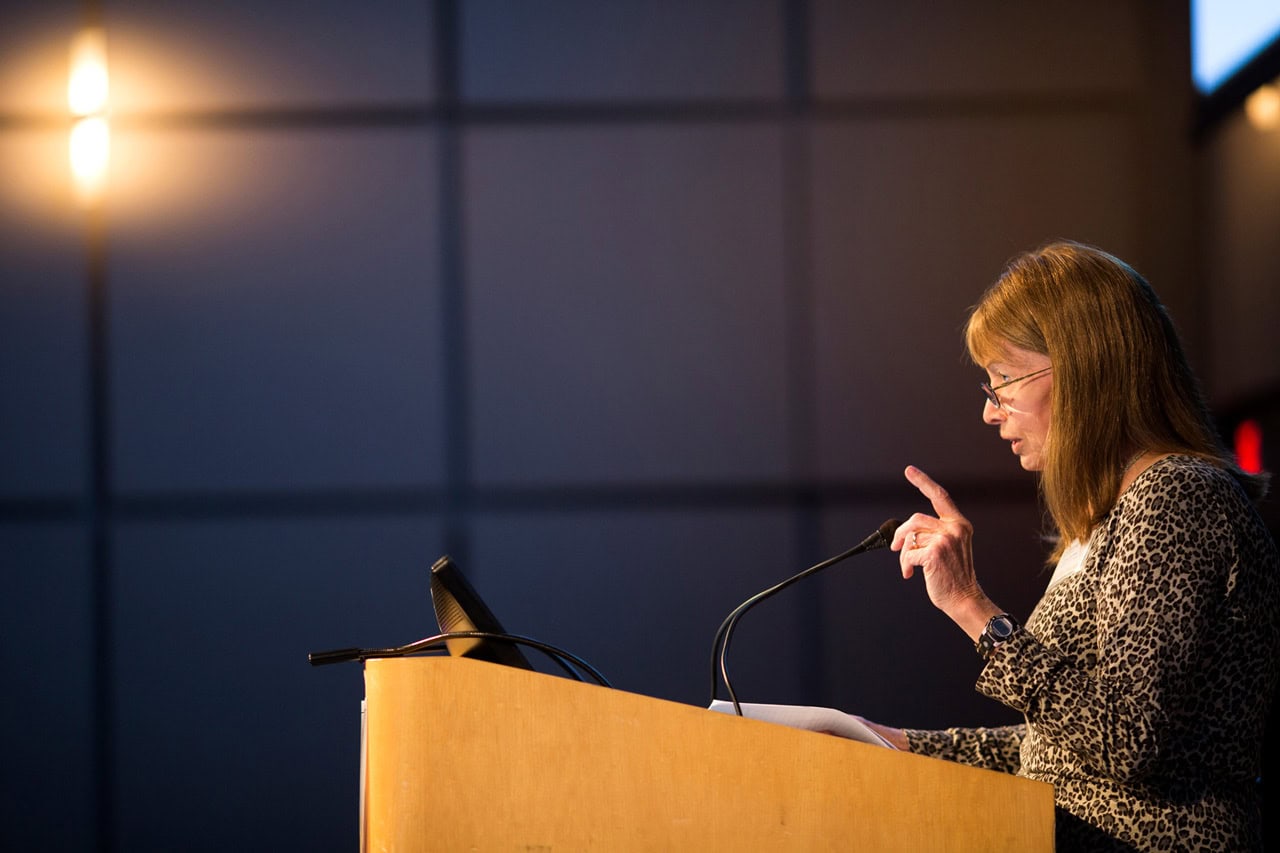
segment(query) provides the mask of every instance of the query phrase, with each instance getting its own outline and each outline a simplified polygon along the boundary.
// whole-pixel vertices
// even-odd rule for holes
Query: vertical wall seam
[[[88,348],[88,403],[89,463],[86,508],[89,548],[92,619],[90,634],[92,638],[93,767],[98,845],[102,851],[115,850],[116,709],[114,704],[115,654],[112,613],[114,580],[111,454],[108,278],[108,228],[106,211],[101,204],[89,211],[86,228],[86,303]]]
[[[811,199],[810,188],[810,107],[812,100],[809,0],[784,0],[782,38],[785,107],[782,131],[782,209],[787,396],[786,400],[789,479],[809,483],[816,474],[815,343],[812,246],[809,237]],[[799,689],[814,698],[824,692],[823,636],[825,632],[819,583],[802,584],[794,591],[800,646],[810,651],[796,662]],[[794,540],[794,571],[817,562],[822,540],[821,507],[816,490],[807,489],[795,498],[791,510]]]
[[[438,350],[443,370],[445,478],[443,536],[445,550],[466,566],[470,562],[467,518],[472,476],[470,429],[470,365],[466,287],[463,185],[463,159],[460,123],[460,31],[459,8],[457,0],[439,0],[434,5],[434,49],[436,95],[440,119],[437,131],[437,212],[439,243],[440,329]]]

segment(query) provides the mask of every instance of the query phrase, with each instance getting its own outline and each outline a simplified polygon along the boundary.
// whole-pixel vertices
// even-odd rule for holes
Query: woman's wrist
[[[992,617],[1006,612],[984,595],[980,595],[963,601],[959,606],[946,614],[969,636],[970,640],[976,643]]]
[[[910,744],[907,736],[905,730],[876,723],[864,719],[863,722],[876,733],[900,751],[910,751]]]

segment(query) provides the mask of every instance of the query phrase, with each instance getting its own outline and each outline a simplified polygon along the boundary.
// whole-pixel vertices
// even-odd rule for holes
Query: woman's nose
[[[988,399],[984,401],[982,416],[983,421],[990,425],[996,425],[1002,422],[1005,418],[1006,414],[1003,408],[997,406]]]

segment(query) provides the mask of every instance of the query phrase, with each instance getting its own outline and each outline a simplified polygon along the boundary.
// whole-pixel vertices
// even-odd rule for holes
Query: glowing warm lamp
[[[107,68],[105,36],[101,28],[85,28],[73,39],[68,87],[68,105],[73,116],[79,117],[72,128],[69,141],[70,164],[78,196],[82,203],[90,204],[99,198],[105,183],[109,161],[110,133],[106,114],[108,101],[109,81]]]
[[[1246,99],[1245,106],[1246,115],[1253,126],[1260,130],[1270,130],[1280,126],[1280,86],[1273,84],[1261,86]]]
[[[109,160],[110,134],[107,120],[102,117],[87,117],[77,121],[71,130],[70,139],[70,161],[72,173],[81,196],[86,199],[97,198],[104,184]]]
[[[73,39],[71,51],[71,64],[68,85],[68,102],[71,113],[77,116],[87,116],[106,111],[109,87],[106,56],[105,36],[101,28],[85,28]]]

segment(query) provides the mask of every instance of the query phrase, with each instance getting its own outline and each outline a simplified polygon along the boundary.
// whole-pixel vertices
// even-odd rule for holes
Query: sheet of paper
[[[854,716],[833,708],[810,706],[746,703],[740,703],[743,717],[784,725],[794,728],[834,735],[862,742],[894,749],[896,748]],[[731,715],[735,714],[732,701],[718,700],[711,704],[710,710]]]

